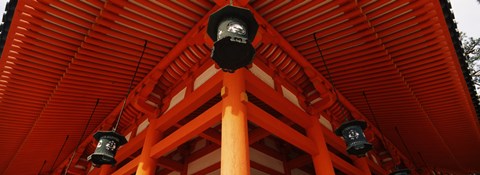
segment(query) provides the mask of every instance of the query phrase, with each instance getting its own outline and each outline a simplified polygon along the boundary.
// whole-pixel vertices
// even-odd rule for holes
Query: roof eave
[[[10,1],[6,3],[5,12],[3,15],[2,24],[0,24],[0,55],[2,55],[5,43],[6,43],[7,38],[9,29],[10,29],[10,25],[12,21],[17,3],[17,0],[10,0]]]
[[[445,20],[447,24],[452,41],[455,48],[456,54],[458,58],[463,75],[466,82],[473,105],[475,109],[478,121],[480,118],[480,113],[479,100],[475,88],[475,84],[472,80],[472,75],[471,77],[470,72],[468,69],[468,64],[466,61],[467,57],[464,53],[464,51],[460,37],[460,34],[457,29],[457,25],[454,19],[454,15],[451,10],[451,3],[447,0],[440,0],[440,2],[444,16]]]

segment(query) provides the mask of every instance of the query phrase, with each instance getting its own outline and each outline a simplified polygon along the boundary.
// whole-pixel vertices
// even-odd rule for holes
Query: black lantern
[[[367,141],[363,131],[366,127],[366,121],[352,120],[343,123],[335,130],[335,134],[344,138],[347,146],[347,152],[350,154],[357,155],[355,156],[361,157],[365,156],[365,153],[372,149],[372,144]]]
[[[212,58],[224,72],[233,72],[239,68],[244,67],[251,63],[255,54],[255,50],[251,43],[255,37],[258,29],[258,24],[255,20],[252,13],[247,9],[231,6],[226,6],[221,9],[210,16],[207,29],[207,33],[214,42],[212,53]]]
[[[389,174],[390,175],[410,175],[411,173],[412,172],[408,169],[404,168],[405,169],[397,169]]]
[[[98,143],[94,152],[94,153],[89,156],[88,156],[87,160],[89,161],[91,160],[94,165],[99,166],[105,164],[109,164],[114,165],[116,164],[116,160],[114,158],[118,148],[127,142],[126,138],[123,136],[114,131],[97,131],[99,132],[95,133],[93,137],[97,140],[98,140]]]

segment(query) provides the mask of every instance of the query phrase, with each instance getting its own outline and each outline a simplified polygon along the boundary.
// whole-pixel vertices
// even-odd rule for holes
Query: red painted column
[[[223,108],[222,115],[222,126],[221,149],[221,175],[246,175],[250,174],[249,151],[248,139],[247,118],[246,119],[247,112],[245,104],[242,103],[248,99],[245,90],[245,80],[244,76],[246,70],[242,68],[243,69],[236,70],[235,73],[224,73],[223,81],[222,96],[223,99],[222,104]]]
[[[316,147],[318,150],[318,154],[314,155],[312,155],[312,158],[315,169],[316,174],[321,175],[335,175],[335,174],[332,162],[330,158],[330,154],[327,148],[327,144],[325,140],[324,135],[322,131],[322,127],[317,118],[318,117],[311,117],[312,127],[308,128],[306,128],[308,138],[309,137],[315,143]]]
[[[154,126],[155,122],[151,122],[147,129],[147,131],[142,151],[136,173],[138,175],[155,175],[156,167],[157,164],[156,159],[150,157],[151,148],[161,139],[161,133],[157,130],[156,130]]]

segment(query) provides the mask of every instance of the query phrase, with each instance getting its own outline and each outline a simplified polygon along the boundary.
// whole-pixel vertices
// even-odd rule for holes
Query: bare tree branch
[[[476,90],[477,88],[477,94],[480,94],[480,63],[480,38],[467,37],[462,31],[460,34],[461,40],[463,45],[462,45],[466,59],[467,60],[465,60],[468,65],[468,69],[471,76]],[[476,0],[479,2],[480,4],[480,0]]]

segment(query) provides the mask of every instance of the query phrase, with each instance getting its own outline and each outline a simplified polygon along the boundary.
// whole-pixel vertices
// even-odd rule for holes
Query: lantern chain
[[[332,85],[332,88],[334,92],[336,98],[336,102],[340,105],[341,111],[341,115],[343,115],[345,119],[345,121],[348,121],[348,117],[344,115],[345,113],[345,107],[338,99],[337,88],[336,90],[335,84],[333,80],[330,72],[325,60],[321,49],[320,48],[316,35],[318,33],[313,33],[314,40],[318,51],[322,60],[324,66],[327,72],[328,78]]]
[[[63,143],[54,161],[50,170],[51,173],[52,171],[55,166],[56,162],[58,159],[61,153],[64,148],[65,145],[69,138],[69,135],[67,135],[64,142]]]
[[[364,97],[369,110],[372,115],[374,122],[376,126],[374,127],[378,128],[379,131],[381,135],[381,142],[384,146],[387,151],[386,139],[382,131],[375,114],[373,111],[373,109],[371,107],[366,94],[365,91],[362,91],[362,93]],[[396,164],[395,166],[397,166]]]
[[[77,147],[81,144],[82,140],[86,133],[86,131],[88,128],[90,122],[94,114],[99,103],[100,98],[99,100],[97,97],[95,105],[90,116],[84,129],[79,141],[77,145]]]
[[[124,109],[126,105],[126,101],[130,93],[131,89],[132,86],[140,65],[145,52],[148,41],[146,40],[145,40],[142,52],[140,57],[137,63],[137,65],[134,73],[131,80],[124,99],[123,104],[118,117],[115,125],[113,129],[112,130],[114,133],[117,130],[119,123],[123,113]]]
[[[375,113],[374,113],[372,108],[371,107],[366,94],[365,91],[362,91],[362,93],[364,97],[367,104],[369,110],[372,115],[374,121],[376,126],[381,134],[382,143],[385,147],[387,146],[386,143],[385,136],[384,136],[377,119]],[[404,142],[402,137],[400,135],[396,126],[395,129],[397,133],[401,139],[403,145],[407,150],[410,156],[411,159],[412,157],[409,151]],[[398,165],[395,165],[396,168],[398,168]]]
[[[76,152],[82,141],[87,129],[88,129],[89,124],[94,114],[99,103],[99,99],[97,98],[95,105],[89,118],[85,127],[77,145],[71,157],[70,158],[69,162],[66,167],[66,169],[64,175],[66,175],[71,164],[75,155],[76,155]]]
[[[324,66],[327,72],[328,77],[330,82],[331,82],[332,86],[333,89],[336,94],[336,90],[335,85],[332,79],[331,74],[324,58],[322,50],[320,48],[316,35],[316,33],[313,34],[313,35],[317,49],[319,52]]]
[[[417,152],[417,153],[421,159],[425,167],[428,167],[428,165],[424,159],[421,153],[419,152]]]
[[[400,140],[402,143],[402,144],[406,150],[412,162],[413,164],[414,162],[414,160],[412,155],[410,151],[406,145],[404,140],[402,136],[400,135],[399,130],[397,127],[398,126],[395,126],[395,130],[397,135],[399,136]]]
[[[36,174],[39,175],[40,175],[46,163],[46,160],[44,160],[42,165],[38,173]]]
[[[378,128],[379,132],[381,133],[381,137],[382,143],[384,146],[385,148],[386,146],[385,138],[386,139],[381,129],[376,117],[375,113],[374,113],[372,108],[371,107],[366,94],[365,91],[362,91],[362,93],[364,97],[369,110],[372,115],[374,122],[376,126],[374,127]]]

